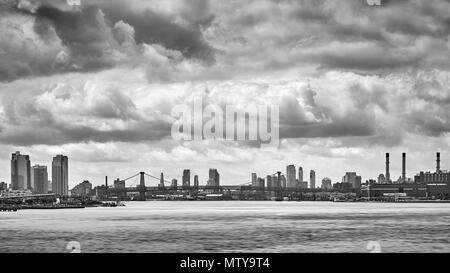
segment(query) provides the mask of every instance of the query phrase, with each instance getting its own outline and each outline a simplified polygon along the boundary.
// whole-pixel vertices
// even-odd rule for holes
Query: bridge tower
[[[145,182],[145,178],[144,176],[145,172],[140,172],[140,182],[139,189],[140,197],[140,201],[146,201],[146,191]]]

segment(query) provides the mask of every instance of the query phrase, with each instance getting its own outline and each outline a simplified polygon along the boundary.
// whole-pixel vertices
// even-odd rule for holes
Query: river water
[[[69,241],[76,241],[80,244],[81,252],[296,252],[369,252],[367,244],[375,244],[376,251],[387,252],[450,252],[450,204],[351,203],[313,202],[237,201],[148,201],[146,202],[127,202],[125,207],[110,208],[106,207],[56,210],[26,210],[15,212],[0,212],[0,252],[70,252],[66,248]]]

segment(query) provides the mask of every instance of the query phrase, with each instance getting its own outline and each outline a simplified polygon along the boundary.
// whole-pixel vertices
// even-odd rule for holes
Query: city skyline
[[[122,1],[85,0],[78,6],[68,5],[66,1],[29,0],[24,1],[6,0],[0,6],[0,37],[8,37],[0,42],[0,181],[10,181],[10,154],[17,150],[29,155],[33,164],[50,166],[52,157],[57,154],[69,155],[69,189],[87,179],[96,186],[104,183],[104,176],[123,178],[142,169],[158,176],[162,171],[168,179],[176,178],[180,186],[182,169],[191,169],[203,184],[211,167],[219,170],[222,184],[236,184],[242,181],[249,182],[249,173],[267,174],[286,170],[287,165],[303,166],[306,181],[312,168],[317,172],[316,187],[325,176],[334,182],[340,181],[345,172],[357,172],[364,179],[377,179],[384,170],[384,154],[390,152],[390,178],[395,181],[402,175],[402,152],[408,155],[406,175],[410,178],[420,171],[435,170],[435,152],[441,152],[442,169],[450,169],[450,157],[449,66],[450,45],[448,41],[448,1],[385,1],[381,7],[369,6],[366,1],[243,1],[231,2],[197,0],[192,3],[181,0],[165,2],[134,0],[126,4]],[[249,141],[178,141],[171,136],[172,110],[177,105],[191,102],[195,96],[203,96],[205,104],[220,106],[231,104],[242,110],[256,105],[279,106],[280,144],[277,150],[265,150],[259,147],[261,143]]]
[[[410,183],[414,182],[415,176],[419,176],[424,173],[446,172],[449,170],[441,167],[441,152],[435,153],[435,169],[424,170],[420,170],[407,176],[407,153],[401,153],[401,173],[397,179],[390,179],[388,182],[385,178],[391,171],[390,153],[385,153],[385,166],[384,173],[380,172],[377,177],[365,177],[357,175],[358,171],[345,171],[345,175],[340,179],[332,179],[326,176],[317,176],[317,170],[311,169],[309,179],[300,181],[300,175],[304,170],[303,166],[298,166],[291,164],[285,166],[285,172],[281,171],[280,182],[280,186],[291,188],[300,187],[299,182],[305,182],[307,188],[323,188],[319,181],[330,180],[331,184],[349,183],[356,189],[368,181],[377,181],[378,184],[389,183]],[[163,170],[160,174],[159,185],[156,181],[152,183],[156,185],[172,186],[174,180],[181,181],[181,187],[191,187],[197,185],[218,185],[218,169],[208,168],[208,175],[206,180],[200,180],[196,171],[192,172],[193,182],[191,184],[191,169],[183,169],[182,173],[179,178],[175,177],[170,180],[165,180]],[[48,191],[52,191],[52,182],[55,177],[65,176],[64,182],[59,181],[57,185],[64,183],[61,187],[66,188],[60,193],[65,194],[73,188],[77,187],[85,182],[90,182],[94,187],[104,185],[104,175],[103,182],[93,183],[89,178],[85,178],[81,181],[76,181],[72,184],[66,171],[59,170],[60,175],[55,174],[55,168],[54,164],[59,165],[63,164],[68,171],[68,156],[60,155],[56,155],[53,159],[51,170],[51,174],[52,180],[47,180]],[[27,188],[32,188],[33,190],[46,188],[45,186],[36,184],[35,172],[44,169],[46,177],[49,177],[47,171],[47,165],[31,164],[31,157],[27,154],[23,154],[19,151],[12,153],[11,168],[11,180],[7,185],[13,187],[12,181],[17,168],[16,164],[12,164],[19,158],[24,158],[26,166],[30,169],[30,181]],[[269,184],[278,183],[277,173],[273,174],[249,172],[249,180],[242,183],[225,183],[220,185],[248,184],[258,186],[258,182],[261,177],[264,183],[270,180]],[[113,184],[115,184],[125,177],[117,177]],[[296,184],[289,184],[289,179],[293,179]],[[294,177],[298,168],[299,178]],[[130,186],[135,186],[139,183],[137,180]],[[380,181],[380,177],[384,178]]]

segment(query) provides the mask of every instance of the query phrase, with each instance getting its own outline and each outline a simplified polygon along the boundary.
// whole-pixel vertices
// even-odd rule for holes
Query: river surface
[[[126,206],[113,208],[105,207],[78,209],[48,210],[26,210],[15,212],[0,212],[0,252],[69,252],[66,245],[71,241],[79,242],[81,252],[296,252],[368,252],[372,251],[391,252],[450,252],[450,204],[349,203],[314,202],[236,201],[148,201],[146,202],[125,202]]]

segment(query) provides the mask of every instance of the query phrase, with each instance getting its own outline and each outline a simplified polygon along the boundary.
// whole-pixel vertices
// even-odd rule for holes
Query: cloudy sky
[[[365,0],[255,0],[239,1],[178,0],[168,1],[142,0],[81,0],[81,6],[68,5],[67,1],[33,0],[26,1],[0,0],[0,180],[10,182],[10,153],[17,150],[30,155],[32,163],[51,165],[51,157],[59,152],[69,156],[69,187],[87,178],[95,185],[103,184],[104,176],[124,178],[142,170],[158,175],[162,170],[168,179],[181,177],[184,167],[200,177],[200,183],[206,183],[208,167],[218,168],[223,184],[241,184],[250,181],[250,172],[256,172],[261,176],[285,169],[288,164],[302,165],[306,173],[315,168],[319,182],[325,176],[336,182],[348,171],[356,171],[366,180],[384,172],[384,152],[391,152],[391,178],[400,176],[401,152],[408,152],[408,178],[421,170],[433,170],[435,152],[441,151],[443,169],[450,165],[450,57],[450,0],[416,1],[412,0],[384,1],[381,7],[369,7]],[[224,141],[179,142],[171,137],[172,107],[189,101],[201,94],[209,103],[219,105],[231,104],[244,109],[250,105],[280,105],[280,144],[278,151],[266,151],[248,143]]]

